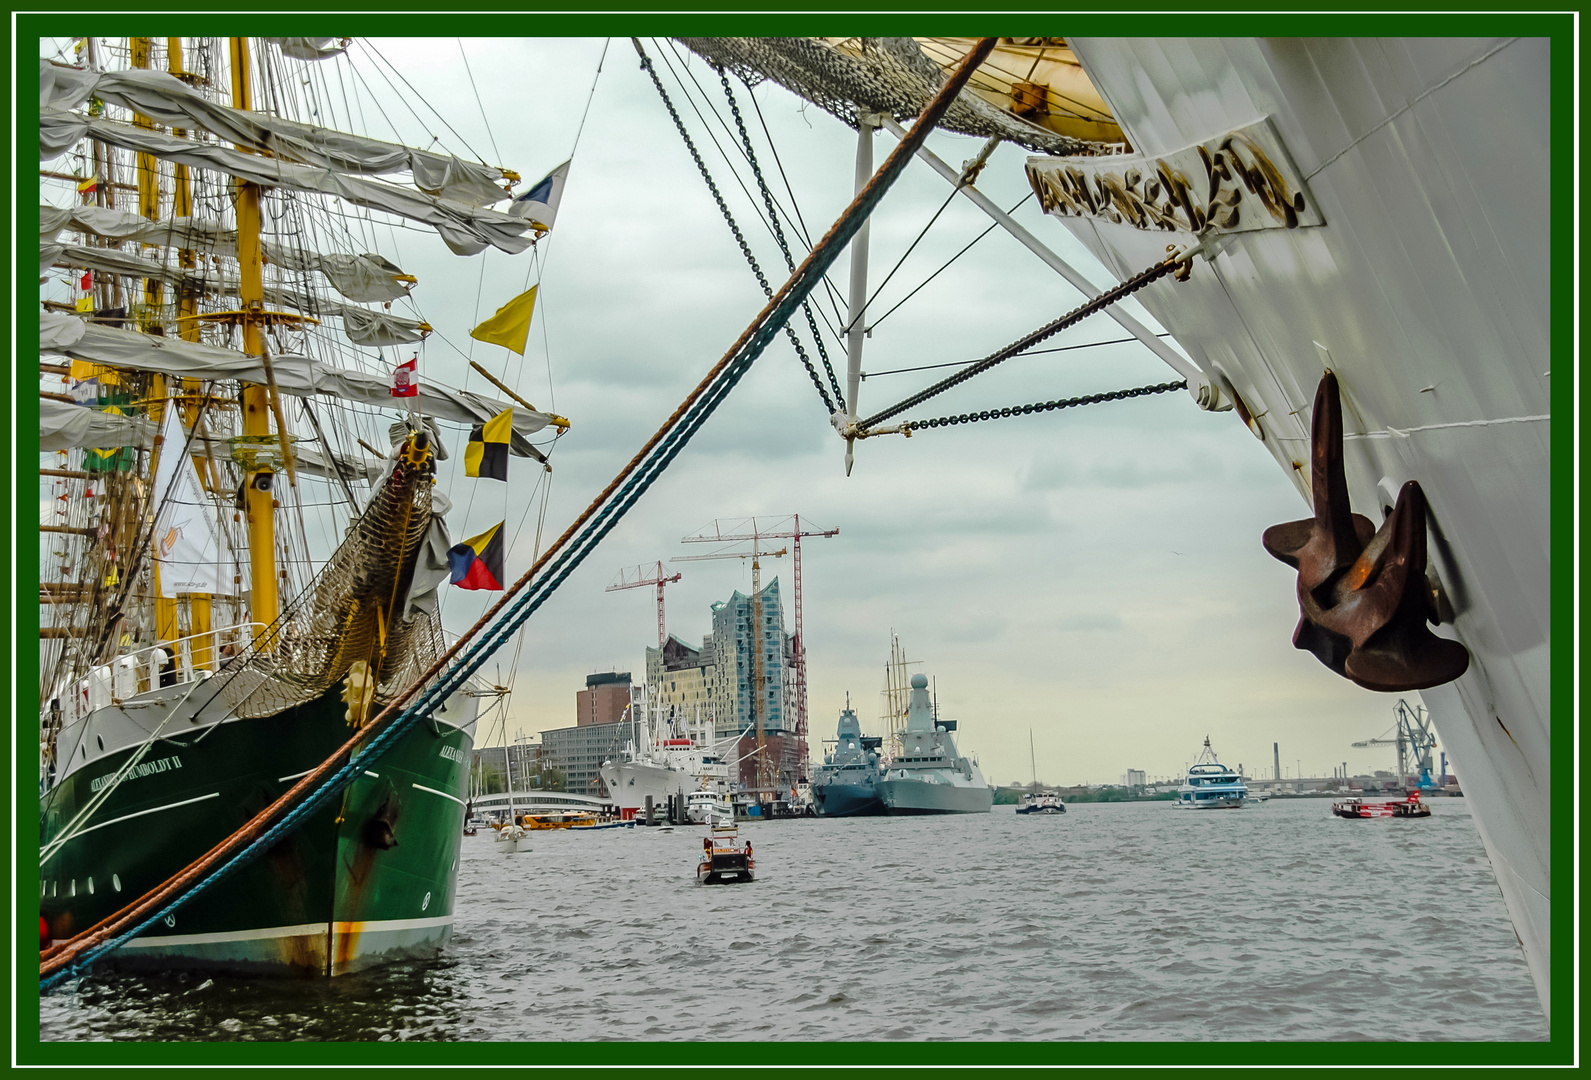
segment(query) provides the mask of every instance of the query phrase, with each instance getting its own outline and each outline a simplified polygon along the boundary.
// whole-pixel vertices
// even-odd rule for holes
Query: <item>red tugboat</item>
[[[1386,817],[1407,818],[1422,818],[1431,816],[1431,808],[1421,800],[1419,790],[1410,791],[1406,801],[1366,802],[1359,798],[1351,798],[1334,802],[1332,809],[1335,815],[1346,818],[1361,819]]]
[[[749,882],[754,880],[755,868],[751,842],[738,839],[738,828],[731,817],[726,824],[716,824],[710,815],[707,822],[708,828],[696,873],[698,884],[711,884]]]

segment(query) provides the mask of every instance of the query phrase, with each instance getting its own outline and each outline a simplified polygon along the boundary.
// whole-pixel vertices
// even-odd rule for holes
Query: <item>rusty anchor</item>
[[[1344,470],[1342,414],[1337,378],[1328,370],[1317,389],[1312,420],[1312,487],[1314,518],[1274,525],[1263,533],[1262,544],[1272,556],[1298,570],[1298,594],[1301,617],[1293,639],[1295,647],[1313,653],[1326,666],[1367,689],[1388,692],[1418,690],[1458,679],[1468,667],[1469,653],[1462,644],[1432,634],[1425,623],[1439,621],[1427,585],[1427,502],[1419,484],[1411,480],[1402,486],[1394,508],[1378,530],[1368,518],[1351,512]]]

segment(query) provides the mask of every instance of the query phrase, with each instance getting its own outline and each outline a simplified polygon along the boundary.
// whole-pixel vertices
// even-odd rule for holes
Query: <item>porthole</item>
[[[122,887],[119,880],[119,876],[113,873],[112,881],[114,890],[119,893]]]
[[[90,895],[93,895],[95,891],[92,877],[87,878],[87,890]]]
[[[428,907],[432,894],[428,891],[424,897],[422,903],[422,911],[425,911]]]
[[[80,745],[80,757],[86,760],[86,746]]]
[[[97,735],[96,738],[99,750],[102,752],[104,751],[104,741],[102,735]]]

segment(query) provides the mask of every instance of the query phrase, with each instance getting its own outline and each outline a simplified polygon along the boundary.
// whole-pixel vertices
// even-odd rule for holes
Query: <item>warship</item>
[[[957,722],[934,718],[925,674],[912,675],[906,728],[900,734],[900,750],[876,785],[889,815],[961,813],[987,813],[992,809],[993,793],[975,762],[959,753],[952,737]]]
[[[812,800],[819,816],[835,817],[885,814],[885,808],[877,788],[880,772],[878,750],[883,741],[882,737],[862,736],[859,722],[853,710],[848,705],[839,716],[835,749],[826,756],[810,785]]]

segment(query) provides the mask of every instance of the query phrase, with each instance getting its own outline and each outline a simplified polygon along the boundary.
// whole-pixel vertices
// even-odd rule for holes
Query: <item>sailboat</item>
[[[458,256],[525,251],[552,225],[547,206],[513,201],[513,171],[326,127],[333,109],[315,66],[338,60],[349,42],[330,39],[85,38],[40,61],[41,495],[50,509],[42,525],[39,904],[44,942],[69,942],[190,865],[321,763],[405,689],[432,676],[445,648],[437,592],[450,575],[449,501],[433,480],[451,432],[508,416],[508,454],[545,461],[529,437],[564,421],[516,397],[510,402],[441,385],[421,366],[427,323],[390,311],[417,283],[395,263],[363,250],[376,233],[352,233],[353,211],[431,231]],[[336,975],[395,959],[434,956],[449,939],[479,689],[466,682],[343,793],[268,850],[110,954],[117,965]]]
[[[1065,805],[1059,793],[1052,791],[1039,791],[1036,779],[1036,754],[1034,749],[1032,729],[1030,727],[1030,765],[1032,772],[1032,781],[1029,789],[1016,809],[1016,813],[1021,815],[1038,814],[1050,815],[1065,813]]]
[[[1336,675],[1375,692],[1420,691],[1465,780],[1466,794],[1546,1013],[1552,984],[1552,763],[1550,509],[1553,194],[1550,165],[1569,133],[1553,70],[1573,63],[1562,38],[1503,36],[1463,38],[1000,38],[941,126],[989,141],[959,168],[920,146],[915,156],[1055,272],[1084,293],[1084,304],[1052,324],[871,416],[856,411],[867,292],[867,233],[853,243],[844,398],[830,412],[850,472],[860,442],[1176,390],[1262,444],[1314,517],[1275,525],[1255,540],[1298,574],[1295,643]],[[972,45],[971,38],[678,38],[683,46],[749,85],[774,81],[856,131],[858,186],[870,171],[874,131],[896,137]],[[907,411],[1094,312],[1110,318],[1175,372],[1174,381],[1108,394],[912,419]],[[1025,176],[1042,209],[1096,257],[1120,284],[1104,291],[977,189],[978,176],[1003,141],[1026,148]],[[1170,334],[1163,340],[1116,302],[1131,293]]]

